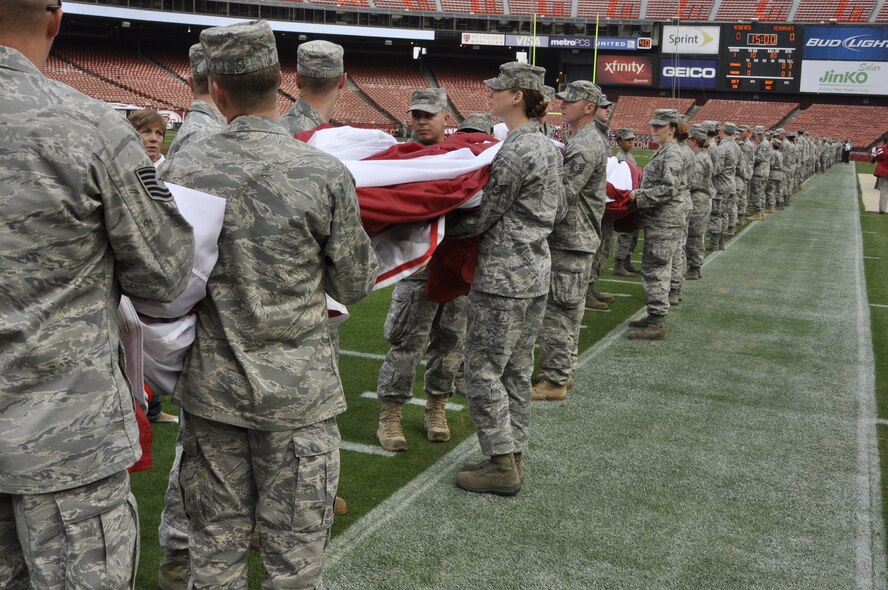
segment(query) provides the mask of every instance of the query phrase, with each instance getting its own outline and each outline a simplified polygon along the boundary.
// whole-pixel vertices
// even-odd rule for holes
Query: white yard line
[[[387,355],[368,353],[359,351],[355,351],[351,350],[342,349],[338,352],[342,356],[369,359],[373,360],[384,361]],[[424,359],[420,361],[421,366],[425,366],[427,361]]]
[[[869,305],[870,307],[881,308],[888,308],[888,305],[880,304],[876,304],[870,303]]]
[[[464,405],[448,402],[445,405],[445,409],[453,411],[461,411],[465,409]],[[360,397],[368,399],[378,399],[378,396],[376,392],[369,391],[361,393]],[[407,403],[418,406],[424,407],[426,403],[424,399],[411,398]]]
[[[641,281],[631,281],[627,280],[615,279],[600,278],[596,281],[601,282],[618,283],[622,284],[641,285]]]
[[[364,454],[368,454],[389,457],[393,457],[397,455],[397,453],[387,451],[379,447],[357,443],[349,442],[344,440],[340,442],[340,449]]]
[[[871,256],[864,256],[863,258],[867,260],[879,260],[883,259],[881,257]]]

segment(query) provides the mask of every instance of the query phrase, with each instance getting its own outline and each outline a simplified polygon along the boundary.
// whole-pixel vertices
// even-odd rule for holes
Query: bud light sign
[[[660,86],[664,88],[678,87],[691,90],[708,89],[716,88],[718,77],[717,73],[719,61],[707,59],[677,59],[664,57],[661,61],[660,72]]]
[[[843,27],[805,26],[805,42],[803,52],[803,59],[811,60],[884,61],[888,61],[888,28],[882,27]]]

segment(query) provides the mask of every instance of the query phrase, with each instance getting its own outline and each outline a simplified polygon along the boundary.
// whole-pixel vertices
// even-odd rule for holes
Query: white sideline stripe
[[[856,230],[854,234],[856,250],[860,255],[854,268],[857,298],[858,369],[857,480],[859,488],[856,519],[858,528],[856,558],[857,574],[857,587],[869,589],[884,588],[886,584],[886,565],[883,547],[885,533],[881,505],[881,478],[876,429],[874,419],[878,417],[876,409],[874,359],[863,259],[863,241],[859,200],[853,199]]]
[[[585,308],[586,311],[589,311],[599,313],[609,313],[613,310],[607,309],[593,309]]]
[[[342,356],[354,357],[358,358],[362,358],[374,360],[384,361],[387,355],[376,354],[357,351],[341,349],[338,353]],[[427,361],[424,359],[420,361],[421,365],[425,366]]]
[[[883,308],[888,308],[888,305],[880,304],[871,304],[873,303],[869,304],[870,307]]]
[[[445,409],[453,411],[461,411],[465,409],[464,405],[447,402],[445,405]],[[378,399],[377,392],[366,391],[360,394],[360,398],[373,399]],[[419,406],[425,406],[425,400],[423,399],[412,398],[406,403]]]
[[[447,476],[453,477],[455,467],[467,460],[469,456],[480,452],[476,436],[469,436],[450,452],[358,520],[342,534],[333,538],[326,556],[326,562],[331,565],[336,563],[357,547],[399,513],[407,508],[423,493]],[[628,330],[625,321],[583,353],[578,360],[578,370],[604,351]],[[758,222],[753,222],[737,235],[732,242],[736,242]],[[639,319],[644,314],[646,308],[642,307],[628,320]],[[715,252],[704,260],[703,266],[718,256],[722,252]]]
[[[397,453],[391,452],[378,447],[357,443],[349,442],[344,440],[340,442],[340,449],[365,454],[369,454],[388,457],[393,457],[397,455]]]
[[[625,284],[637,285],[641,285],[641,281],[632,281],[617,279],[598,278],[598,282],[607,282]]]

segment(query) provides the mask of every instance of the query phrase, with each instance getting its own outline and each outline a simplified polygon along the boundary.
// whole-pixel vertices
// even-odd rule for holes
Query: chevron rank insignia
[[[136,169],[136,173],[141,183],[152,199],[162,201],[168,201],[173,198],[172,194],[163,182],[157,176],[156,170],[152,165]]]

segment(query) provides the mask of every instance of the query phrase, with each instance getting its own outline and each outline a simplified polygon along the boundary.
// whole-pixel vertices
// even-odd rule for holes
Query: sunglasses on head
[[[53,13],[54,13],[62,7],[62,0],[58,0],[58,4],[56,5],[47,5],[46,7],[46,11]]]

